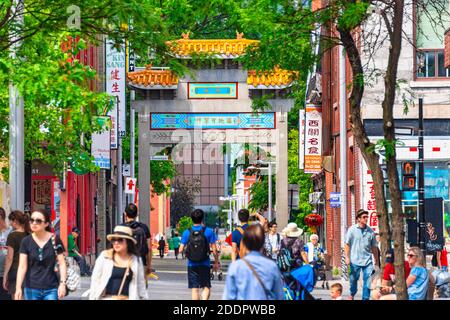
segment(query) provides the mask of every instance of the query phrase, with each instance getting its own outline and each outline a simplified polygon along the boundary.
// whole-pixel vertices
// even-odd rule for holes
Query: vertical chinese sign
[[[364,187],[363,202],[364,200],[364,208],[369,214],[368,225],[375,231],[373,232],[379,233],[379,227],[377,214],[376,209],[376,205],[374,185],[373,179],[370,171],[364,161],[362,167],[364,175],[363,183]]]
[[[305,130],[305,141],[304,146],[305,150],[304,163],[304,172],[313,174],[321,172],[322,152],[322,108],[317,106],[311,105],[306,105]]]
[[[299,111],[299,153],[298,157],[299,165],[299,169],[304,169],[304,162],[305,148],[304,150],[305,144],[305,110],[303,109]]]
[[[114,98],[111,108],[108,114],[111,118],[112,127],[111,130],[111,149],[116,149],[118,145],[118,136],[125,136],[126,128],[126,116],[125,85],[125,80],[126,76],[125,71],[126,64],[124,43],[121,47],[120,51],[113,47],[113,42],[107,40],[106,45],[106,92]]]

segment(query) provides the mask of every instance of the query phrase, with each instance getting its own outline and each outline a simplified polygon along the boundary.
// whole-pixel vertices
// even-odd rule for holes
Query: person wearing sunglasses
[[[66,294],[66,284],[67,270],[64,255],[65,249],[59,236],[55,235],[51,232],[51,226],[50,213],[38,210],[31,213],[30,224],[32,234],[24,238],[21,243],[16,285],[15,299],[20,301],[23,297],[26,300],[55,300],[62,299]],[[59,278],[56,266],[57,262],[59,269]],[[25,287],[22,292],[23,282]]]
[[[369,300],[370,296],[370,277],[374,270],[373,260],[375,260],[375,266],[379,265],[378,249],[375,234],[371,227],[367,226],[369,213],[364,209],[360,209],[356,214],[357,223],[349,228],[346,235],[344,251],[346,264],[350,266],[350,299],[353,300],[357,292],[357,286],[361,271],[363,274],[363,289],[362,300]],[[374,258],[372,260],[372,254]]]
[[[406,280],[407,289],[409,300],[425,300],[427,296],[430,279],[430,275],[428,271],[425,266],[426,264],[425,259],[419,247],[411,247],[408,251],[407,257],[411,270]],[[394,294],[389,294],[391,295],[386,295],[380,298],[380,300],[396,300],[397,296]]]
[[[89,300],[139,300],[148,299],[144,274],[144,267],[138,250],[136,246],[137,242],[134,238],[132,229],[127,226],[119,226],[114,227],[114,232],[106,237],[112,243],[112,248],[102,252],[96,260],[92,274],[89,295]]]

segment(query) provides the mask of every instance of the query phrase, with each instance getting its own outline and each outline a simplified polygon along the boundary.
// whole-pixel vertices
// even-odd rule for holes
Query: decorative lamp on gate
[[[323,222],[323,217],[316,213],[312,213],[308,215],[304,218],[304,220],[305,224],[310,227],[312,232],[315,233],[317,232],[317,227],[323,224],[324,220]]]

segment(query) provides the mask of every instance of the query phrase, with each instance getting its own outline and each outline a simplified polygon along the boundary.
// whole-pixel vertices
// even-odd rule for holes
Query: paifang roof
[[[281,69],[279,67],[275,67],[273,71],[267,71],[259,72],[252,70],[248,71],[247,84],[256,88],[260,87],[273,88],[279,89],[280,88],[284,88],[290,86],[298,74],[297,72]]]
[[[147,66],[145,70],[137,71],[128,73],[128,84],[138,88],[144,89],[148,89],[152,87],[162,87],[168,89],[176,89],[178,82],[178,77],[175,73],[170,70],[156,70],[151,68],[151,66]]]
[[[242,33],[237,33],[237,39],[213,39],[203,40],[189,39],[189,33],[182,35],[183,39],[165,42],[177,57],[188,58],[195,54],[211,54],[216,57],[229,58],[235,58],[244,54],[249,46],[259,45],[259,41],[244,39]],[[176,89],[178,82],[178,78],[176,74],[170,70],[161,70],[153,69],[149,66],[144,70],[128,73],[128,84],[143,89],[154,89],[159,88],[172,89]],[[277,89],[289,87],[297,75],[297,72],[285,70],[275,67],[274,70],[265,72],[248,71],[247,84],[255,89],[262,88],[272,88]]]
[[[243,33],[237,33],[237,39],[189,39],[189,33],[183,34],[181,39],[173,41],[167,41],[166,44],[174,55],[179,58],[189,58],[193,55],[199,55],[203,54],[208,55],[212,55],[219,58],[236,58],[245,53],[248,47],[259,45],[259,41],[246,39],[243,38]]]
[[[158,88],[169,89],[176,89],[178,84],[178,77],[172,70],[156,70],[148,68],[140,71],[130,72],[128,75],[128,84],[134,87],[142,89],[154,89]],[[296,73],[292,71],[284,70],[276,68],[272,71],[264,72],[248,71],[247,84],[255,89],[262,88],[270,88],[279,89],[289,87],[292,83],[295,77]]]

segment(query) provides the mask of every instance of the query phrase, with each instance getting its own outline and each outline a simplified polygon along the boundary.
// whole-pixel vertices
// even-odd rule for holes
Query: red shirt
[[[391,275],[395,275],[395,272],[394,265],[390,263],[387,263],[385,266],[383,278],[383,280],[392,281],[391,276]],[[408,262],[406,261],[405,260],[404,265],[406,278],[409,276],[411,269]]]
[[[448,268],[447,252],[445,246],[444,248],[441,252],[440,260],[441,262],[441,266],[447,266]]]

